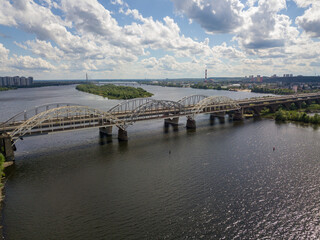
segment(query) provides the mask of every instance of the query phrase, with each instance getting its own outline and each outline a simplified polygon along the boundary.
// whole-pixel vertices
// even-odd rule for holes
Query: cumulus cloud
[[[296,3],[298,7],[305,8],[309,6],[314,3],[316,3],[317,0],[294,0],[295,4]]]
[[[0,61],[3,65],[4,63],[4,61],[8,58],[9,52],[9,50],[4,47],[2,43],[0,43]]]
[[[250,7],[244,14],[246,21],[244,25],[240,29],[238,33],[236,38],[241,46],[247,49],[265,49],[277,47],[284,47],[287,35],[289,31],[294,31],[290,28],[291,22],[290,17],[277,13],[282,9],[286,8],[286,0],[259,0],[258,5]]]
[[[180,12],[187,16],[190,19],[195,21],[200,24],[202,28],[209,32],[214,33],[228,33],[232,32],[240,26],[242,25],[243,19],[241,15],[241,11],[244,6],[240,0],[171,0],[173,1],[178,12]]]
[[[302,35],[292,23],[292,19],[285,15],[286,0],[172,0],[176,10],[187,17],[184,19],[190,23],[198,23],[210,36],[215,42],[215,34],[230,33],[234,34],[233,42],[213,46],[208,37],[201,41],[194,37],[185,36],[174,18],[168,16],[158,19],[143,16],[138,9],[132,9],[122,0],[110,0],[111,4],[117,5],[120,10],[118,14],[130,19],[131,23],[122,25],[117,22],[116,15],[102,5],[100,0],[87,1],[83,0],[0,0],[0,24],[34,34],[35,38],[22,42],[18,39],[16,45],[38,57],[10,55],[10,51],[0,44],[0,61],[8,63],[4,67],[27,69],[36,69],[40,71],[50,71],[54,69],[66,72],[94,71],[108,74],[108,76],[118,78],[128,71],[134,76],[144,77],[141,72],[156,77],[162,76],[162,72],[170,77],[181,75],[196,76],[206,66],[217,74],[230,74],[237,75],[255,68],[262,72],[267,72],[267,68],[258,64],[278,66],[278,70],[287,66],[297,66],[302,67],[303,60],[308,68],[312,62],[319,62],[320,45],[309,37],[319,37],[319,14],[316,0],[294,0],[299,7],[305,8],[304,14],[296,19],[297,25],[306,31]],[[152,56],[153,50],[159,51],[162,57]]]
[[[307,33],[312,37],[320,37],[320,2],[318,1],[316,2],[314,1],[309,9],[307,9],[303,15],[296,18],[296,23]],[[299,3],[303,6],[308,6],[312,3],[307,4],[302,2],[303,3]]]
[[[14,43],[17,45],[22,48],[27,50],[31,50],[32,52],[33,53],[44,58],[57,61],[61,60],[64,54],[57,46],[53,47],[51,43],[50,42],[42,41],[38,39],[30,41],[31,40],[29,40],[24,43],[26,44]]]
[[[12,59],[10,60],[9,65],[11,67],[21,70],[38,70],[43,71],[50,70],[54,70],[55,68],[53,65],[46,61],[40,58],[35,58],[28,56],[20,56],[14,55]]]

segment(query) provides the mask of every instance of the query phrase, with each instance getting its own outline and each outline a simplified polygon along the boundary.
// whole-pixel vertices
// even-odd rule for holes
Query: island
[[[153,94],[139,87],[138,88],[125,86],[117,86],[112,84],[98,85],[90,83],[91,84],[81,84],[76,86],[77,90],[97,95],[101,96],[105,98],[114,99],[125,99],[142,98],[149,97],[153,96]]]

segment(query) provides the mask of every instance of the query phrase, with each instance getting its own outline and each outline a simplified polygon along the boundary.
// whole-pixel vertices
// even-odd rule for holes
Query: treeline
[[[296,93],[293,90],[289,89],[275,89],[265,88],[255,87],[253,88],[252,88],[251,92],[262,93],[267,93],[283,95],[288,95]]]
[[[278,121],[288,121],[286,120],[293,121],[302,122],[307,123],[320,124],[320,116],[317,114],[313,115],[315,116],[310,116],[305,112],[292,111],[278,110],[275,114],[275,120]]]
[[[0,91],[5,91],[15,89],[17,88],[9,87],[0,87]]]
[[[94,84],[81,84],[76,86],[77,90],[97,95],[107,98],[112,99],[129,99],[138,98],[151,97],[153,94],[141,88],[130,87],[126,86],[117,86],[112,84],[108,84],[99,86]]]

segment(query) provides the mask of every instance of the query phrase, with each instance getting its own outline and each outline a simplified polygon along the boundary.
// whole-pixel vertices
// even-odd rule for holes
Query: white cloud
[[[11,58],[9,62],[9,66],[20,70],[38,70],[43,71],[50,70],[54,70],[55,68],[53,65],[46,61],[40,58],[35,58],[28,56],[20,56],[14,55],[13,58]]]
[[[313,2],[311,7],[305,11],[305,13],[303,15],[296,18],[296,22],[299,26],[300,27],[312,37],[320,37],[320,3],[318,0],[317,2]],[[305,4],[301,3],[302,6],[307,6],[309,5]]]
[[[200,24],[207,32],[216,33],[228,33],[232,32],[240,26],[242,25],[243,19],[241,15],[241,12],[244,6],[240,0],[171,0],[173,1],[178,12],[181,12],[189,18]]]
[[[1,65],[5,64],[5,62],[7,59],[10,51],[4,47],[2,43],[0,43],[0,61]]]
[[[311,5],[312,4],[317,2],[317,0],[294,0],[296,3],[298,7],[305,8]]]

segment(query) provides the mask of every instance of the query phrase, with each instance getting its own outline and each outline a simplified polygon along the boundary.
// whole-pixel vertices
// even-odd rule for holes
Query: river
[[[223,124],[210,121],[207,115],[197,116],[197,131],[187,131],[185,127],[186,118],[180,119],[179,129],[165,129],[162,120],[139,123],[128,128],[129,142],[117,142],[116,129],[112,138],[100,140],[97,129],[84,130],[31,137],[17,143],[16,166],[6,183],[4,204],[1,215],[4,237],[9,240],[24,239],[193,239],[320,239],[320,129],[292,124],[277,124],[271,120],[246,120],[242,122],[227,122]],[[119,102],[77,91],[74,85],[28,89],[0,92],[0,121],[4,121],[14,114],[27,108],[53,102],[71,102],[106,110]],[[225,95],[234,99],[261,96],[253,93],[161,87],[157,86],[142,86],[147,90],[154,93],[156,99],[178,100],[190,94]]]

